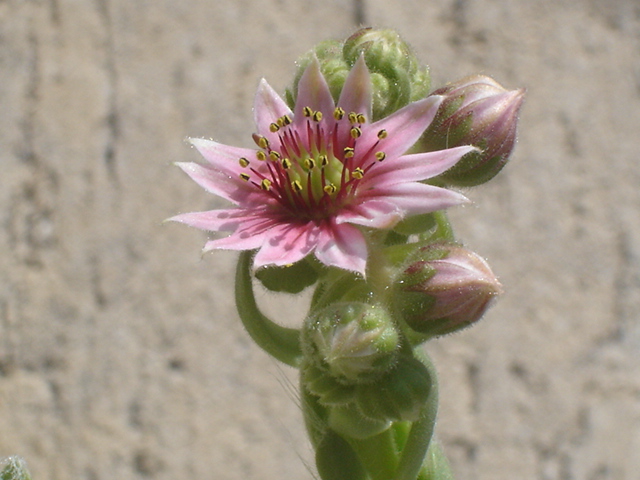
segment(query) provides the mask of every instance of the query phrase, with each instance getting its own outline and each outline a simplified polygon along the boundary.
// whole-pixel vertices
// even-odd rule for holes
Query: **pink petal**
[[[432,121],[444,97],[432,95],[422,100],[414,102],[386,117],[372,124],[367,128],[363,130],[363,135],[357,140],[356,159],[361,160],[359,155],[367,153],[372,149],[385,152],[387,159],[391,159],[402,155],[415,143]],[[378,137],[378,133],[382,130],[386,130],[388,136],[381,141]]]
[[[321,229],[315,254],[320,261],[326,265],[354,271],[364,275],[365,273],[367,254],[367,247],[366,242],[362,234],[357,228],[347,224],[329,225]]]
[[[192,227],[207,231],[229,231],[236,230],[245,220],[244,211],[239,209],[229,209],[225,210],[217,210],[198,212],[191,212],[177,215],[168,219],[167,221],[174,221],[186,224]]]
[[[371,121],[372,96],[370,75],[362,54],[356,62],[345,81],[338,103],[338,106],[344,109],[347,114],[351,112],[360,113],[364,114],[368,122]]]
[[[307,120],[303,113],[304,107],[309,107],[315,111],[322,111],[324,122],[332,122],[335,105],[328,86],[324,77],[321,72],[320,65],[316,57],[314,58],[303,74],[299,82],[295,108],[294,121],[295,125],[301,125]]]
[[[297,262],[306,256],[316,247],[318,230],[316,226],[311,222],[300,225],[292,224],[288,224],[281,225],[269,231],[259,251],[256,255],[254,262],[254,267],[258,268],[265,265],[273,265],[282,266]]]
[[[249,250],[253,250],[260,247],[264,241],[265,234],[259,235],[254,235],[246,231],[239,231],[233,233],[227,237],[208,241],[203,248],[203,252],[208,252],[212,250],[219,249],[242,251]]]
[[[437,176],[455,165],[464,155],[477,149],[471,145],[452,148],[431,152],[406,155],[377,164],[369,171],[361,183],[362,187],[371,186],[375,188],[399,183],[421,181]]]
[[[364,196],[368,196],[372,198],[382,199],[396,205],[405,212],[407,216],[424,213],[432,212],[468,202],[466,197],[454,191],[420,183],[414,182],[412,183],[397,184],[370,190],[364,193]]]
[[[199,138],[189,138],[190,143],[194,146],[209,163],[213,167],[232,176],[236,176],[239,172],[239,167],[238,160],[243,157],[251,160],[255,159],[256,150],[236,147],[226,145],[210,140]]]
[[[254,102],[254,117],[258,132],[269,140],[273,144],[277,144],[279,140],[277,133],[271,132],[270,125],[276,122],[278,118],[287,115],[292,116],[292,112],[284,101],[266,81],[262,79],[259,85]]]
[[[375,199],[363,202],[362,204],[351,207],[347,210],[340,213],[336,218],[336,223],[340,224],[344,223],[348,223],[360,225],[371,228],[388,229],[392,227],[402,219],[405,213],[394,204],[384,200]]]
[[[191,162],[179,162],[175,164],[186,173],[199,185],[207,191],[223,198],[236,204],[240,204],[244,201],[248,200],[249,196],[260,195],[261,193],[257,188],[243,181],[237,176],[231,177],[227,174],[206,166]]]

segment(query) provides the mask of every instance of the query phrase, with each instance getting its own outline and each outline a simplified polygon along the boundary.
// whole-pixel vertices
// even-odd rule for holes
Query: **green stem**
[[[367,472],[372,480],[388,480],[393,478],[398,464],[398,460],[396,450],[396,445],[393,436],[393,430],[390,428],[380,433],[365,439],[360,439],[350,438],[348,441],[357,454]]]
[[[413,423],[404,448],[401,455],[397,471],[394,480],[416,480],[423,464],[432,438],[436,420],[438,405],[438,395],[437,374],[432,363],[426,354],[421,355],[419,350],[416,350],[416,357],[423,362],[430,374],[432,381],[431,388],[422,412],[420,418]]]
[[[251,274],[252,252],[242,252],[239,257],[236,273],[236,280],[235,297],[238,313],[245,328],[255,343],[270,355],[284,363],[297,368],[302,360],[302,353],[300,343],[300,331],[296,329],[283,327],[275,323],[261,313],[255,299]]]

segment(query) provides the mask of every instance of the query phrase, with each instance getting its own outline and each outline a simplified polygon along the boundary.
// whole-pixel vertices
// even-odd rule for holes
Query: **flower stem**
[[[393,478],[398,464],[398,459],[392,429],[390,428],[380,433],[365,439],[360,439],[350,438],[349,442],[358,455],[365,469],[372,480],[388,480]]]
[[[431,376],[432,380],[431,388],[419,419],[413,423],[404,448],[402,452],[394,480],[415,480],[419,473],[424,462],[432,438],[435,425],[438,406],[438,394],[437,375],[434,367],[427,355],[416,349],[416,356],[427,368]]]
[[[236,280],[235,297],[238,313],[245,328],[253,340],[267,353],[283,363],[298,368],[302,360],[302,353],[300,343],[300,331],[296,329],[283,327],[273,322],[260,311],[255,299],[251,274],[252,252],[242,252],[239,257],[236,273]]]

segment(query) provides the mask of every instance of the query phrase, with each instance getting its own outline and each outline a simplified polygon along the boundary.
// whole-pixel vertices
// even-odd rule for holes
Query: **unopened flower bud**
[[[27,468],[26,463],[21,457],[16,456],[12,456],[0,460],[0,479],[5,480],[31,480],[31,476]]]
[[[389,314],[384,307],[357,302],[344,302],[331,305],[305,320],[302,337],[305,354],[315,365],[343,384],[368,383],[383,374],[394,366],[399,346],[399,335]]]
[[[356,32],[343,43],[335,41],[324,41],[299,59],[297,71],[291,88],[287,89],[287,101],[292,108],[295,103],[295,95],[301,75],[314,57],[318,59],[323,74],[328,84],[334,100],[337,102],[348,73],[362,54],[371,76],[373,102],[372,115],[374,121],[389,115],[412,102],[423,98],[429,93],[430,79],[428,68],[421,67],[415,55],[407,43],[402,40],[397,32],[390,30],[380,30],[365,28]]]
[[[507,90],[492,79],[482,75],[474,75],[448,85],[433,92],[433,95],[441,95],[445,97],[432,124],[423,135],[419,143],[420,149],[424,151],[430,151],[466,145],[474,145],[481,150],[466,155],[455,165],[437,178],[447,184],[462,186],[472,186],[484,183],[491,179],[503,168],[512,152],[515,144],[518,114],[524,99],[524,89]]]
[[[414,262],[409,265],[399,279],[395,298],[397,307],[407,325],[413,330],[429,337],[442,335],[459,330],[479,320],[497,295],[502,293],[501,285],[485,260],[476,254],[458,245],[436,244],[420,249]]]

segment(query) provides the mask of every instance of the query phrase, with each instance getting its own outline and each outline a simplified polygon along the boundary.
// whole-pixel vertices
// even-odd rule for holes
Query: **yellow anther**
[[[321,167],[325,167],[328,165],[329,161],[327,155],[320,155],[318,158],[318,159],[320,163]]]
[[[356,118],[357,118],[358,123],[362,124],[366,123],[366,118],[364,114],[359,113]]]
[[[306,117],[310,117],[312,116],[314,112],[313,111],[310,107],[306,106],[303,109],[303,115]]]
[[[269,154],[269,158],[274,162],[280,160],[281,156],[277,151],[272,150]]]
[[[258,140],[258,146],[263,149],[267,149],[269,146],[269,142],[267,138],[263,136],[260,136]]]
[[[306,158],[304,162],[305,166],[308,170],[312,170],[315,166],[316,164],[313,158]]]
[[[264,151],[260,150],[259,150],[257,151],[256,152],[256,158],[260,161],[265,161],[266,159],[266,155]]]
[[[285,126],[284,119],[284,115],[283,117],[279,117],[276,121],[278,127],[283,127]]]
[[[345,114],[345,111],[340,107],[336,107],[336,108],[334,111],[334,116],[335,120],[342,120]]]
[[[273,133],[277,132],[279,130],[280,126],[276,123],[271,123],[269,127],[270,131]]]
[[[381,162],[386,158],[386,154],[382,151],[380,151],[375,153],[375,158],[376,156],[377,161]]]
[[[360,128],[356,127],[352,127],[350,131],[351,136],[354,140],[355,139],[359,138],[362,134],[362,132]]]
[[[383,139],[387,138],[388,132],[384,129],[383,129],[379,131],[377,135],[379,139]]]
[[[322,120],[322,116],[323,116],[322,112],[318,111],[315,111],[313,115],[313,120],[317,122],[319,122]]]
[[[292,123],[292,119],[288,116],[290,115],[283,115],[285,116],[281,117],[283,125],[286,126],[291,124]]]
[[[247,175],[249,174],[243,172],[243,173],[240,174],[240,178],[245,181],[249,181],[250,179],[250,175]]]
[[[355,179],[362,179],[364,175],[364,171],[359,167],[358,167],[352,171],[351,176]]]
[[[238,161],[241,167],[245,168],[249,166],[250,163],[248,159],[244,157],[240,157]]]
[[[324,192],[328,194],[332,194],[336,192],[337,191],[337,187],[335,185],[331,184],[328,184],[323,187]]]
[[[295,180],[291,182],[291,186],[294,191],[297,192],[303,191],[302,190],[303,188],[301,184],[298,180]]]
[[[355,155],[355,151],[354,148],[350,147],[345,147],[344,150],[344,155],[345,159],[351,158]]]
[[[261,188],[266,191],[269,191],[271,187],[272,183],[270,180],[266,178],[261,181]]]
[[[354,124],[358,122],[358,117],[356,113],[354,112],[350,112],[348,116],[349,120],[351,124]]]
[[[283,158],[285,159],[282,159],[282,165],[285,170],[286,170],[290,169],[292,165],[291,161],[287,158]]]

